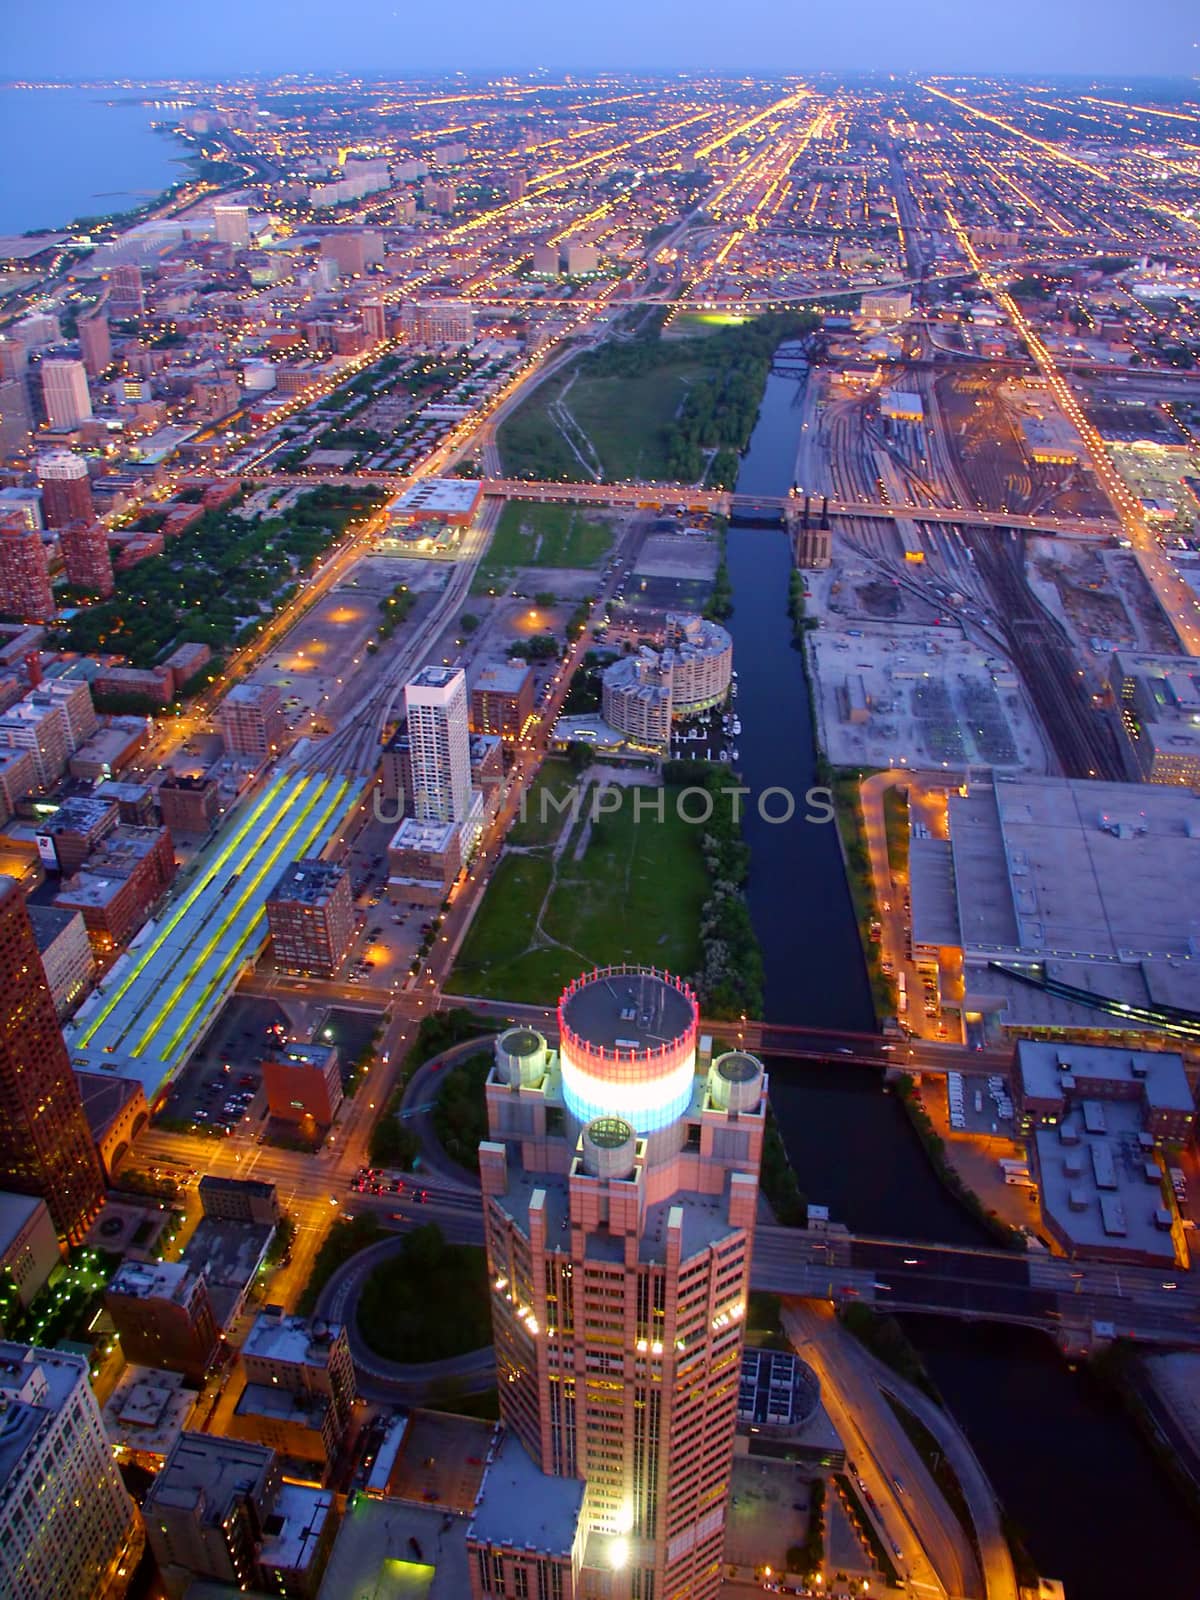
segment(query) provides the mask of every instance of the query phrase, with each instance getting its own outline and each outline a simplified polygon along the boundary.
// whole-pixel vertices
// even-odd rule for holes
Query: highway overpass
[[[1044,1253],[968,1247],[764,1225],[756,1230],[751,1282],[754,1290],[848,1305],[859,1301],[879,1311],[922,1313],[970,1321],[993,1321],[1039,1328],[1073,1350],[1085,1348],[1100,1338],[1121,1337],[1144,1343],[1200,1348],[1200,1287],[1175,1270],[1073,1260]],[[483,1216],[479,1192],[428,1178],[420,1188],[407,1179],[400,1194],[346,1196],[345,1211],[374,1211],[386,1225],[400,1229],[435,1221],[458,1242],[483,1242]]]
[[[785,512],[798,513],[795,497],[766,497],[678,484],[646,483],[551,482],[542,480],[488,478],[481,480],[485,497],[542,502],[728,516],[749,515],[782,518]],[[1047,516],[963,507],[923,507],[877,501],[828,499],[813,494],[810,514],[843,520],[905,521],[956,526],[984,527],[1083,539],[1106,539],[1121,536],[1121,526],[1111,519]],[[383,472],[317,473],[216,472],[212,477],[231,477],[271,486],[344,486],[355,483],[374,484],[399,494],[417,480],[410,476]]]

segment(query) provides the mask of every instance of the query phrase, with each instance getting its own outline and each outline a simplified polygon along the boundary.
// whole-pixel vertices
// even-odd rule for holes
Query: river
[[[776,1022],[865,1030],[874,1028],[873,1006],[857,926],[833,822],[804,822],[805,815],[822,816],[803,799],[816,782],[816,761],[807,684],[800,652],[792,647],[787,605],[791,557],[786,534],[766,529],[730,528],[725,549],[736,605],[728,625],[733,636],[739,695],[735,705],[742,723],[737,764],[753,794],[745,814],[745,835],[752,851],[748,891],[749,908],[764,952],[766,1016]],[[770,376],[760,415],[737,481],[740,492],[779,496],[790,486],[798,429],[797,380]],[[793,820],[776,824],[764,820],[755,799],[776,787],[796,798]],[[784,798],[771,797],[769,814],[783,814]]]
[[[1071,1370],[1046,1336],[1028,1330],[934,1318],[909,1318],[905,1324],[1043,1574],[1064,1580],[1068,1600],[1125,1600],[1147,1594],[1193,1595],[1200,1592],[1200,1529],[1116,1402],[1086,1368]],[[872,1069],[772,1061],[772,1102],[803,1193],[858,1231],[967,1244],[988,1242],[979,1227],[946,1193],[913,1136],[903,1110]],[[764,823],[751,801],[744,828],[753,853],[747,892],[751,914],[765,954],[765,1016],[779,1022],[869,1030],[874,1020],[859,937],[834,826]],[[802,796],[814,781],[815,762],[807,684],[786,611],[790,553],[783,532],[730,528],[726,548],[735,608],[730,622],[738,677],[739,765],[754,796],[775,785]],[[778,497],[790,488],[800,421],[797,380],[771,376],[737,486],[741,492]]]
[[[0,91],[0,157],[0,235],[17,235],[33,229],[60,229],[76,218],[128,211],[159,193],[186,175],[180,159],[185,147],[152,127],[154,121],[170,121],[181,113],[136,103],[123,92],[68,87],[59,89],[6,88]]]

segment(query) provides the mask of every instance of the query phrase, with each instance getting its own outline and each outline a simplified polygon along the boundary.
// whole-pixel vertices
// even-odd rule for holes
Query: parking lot
[[[223,1009],[214,1026],[174,1083],[165,1107],[165,1117],[228,1134],[239,1120],[261,1118],[265,1112],[261,1063],[271,1047],[289,1036],[288,1018],[274,1000],[236,994]]]
[[[1007,1084],[1001,1076],[990,1076],[986,1081],[976,1076],[966,1081],[961,1073],[949,1072],[946,1076],[949,1127],[954,1131],[1012,1136],[1014,1125],[1014,1108]]]

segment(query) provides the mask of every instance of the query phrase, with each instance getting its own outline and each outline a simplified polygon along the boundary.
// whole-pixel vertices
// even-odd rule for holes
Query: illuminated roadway
[[[388,1006],[385,1053],[373,1079],[346,1107],[325,1149],[315,1157],[258,1146],[250,1129],[239,1129],[233,1138],[219,1142],[149,1129],[139,1138],[138,1153],[146,1159],[182,1160],[210,1171],[252,1172],[278,1183],[284,1205],[298,1217],[300,1231],[291,1267],[277,1277],[273,1292],[289,1299],[298,1287],[335,1204],[344,1201],[347,1181],[365,1151],[366,1137],[398,1058],[398,1045],[408,1038],[414,1017],[427,1005],[436,1005],[438,986],[454,950],[451,944],[435,955],[434,968],[422,992],[384,997]],[[385,724],[409,665],[421,652],[415,640],[407,639],[378,661],[379,677],[346,721],[346,728],[304,756],[304,772],[315,774],[336,770],[362,772],[378,753],[379,729]],[[492,479],[486,486],[493,497],[504,492],[525,499],[555,499],[621,505],[659,505],[676,503],[716,510],[735,510],[748,504],[738,497],[675,486],[533,484],[521,481]],[[332,476],[328,481],[344,484],[375,481],[397,488],[445,467],[485,427],[518,402],[530,388],[571,356],[558,345],[542,351],[521,368],[483,414],[468,419],[433,451],[417,472],[401,479],[367,474]],[[952,1271],[941,1256],[912,1289],[916,1304],[940,1297],[945,1303],[936,1307],[957,1315],[990,1314],[976,1310],[977,1302],[1007,1297],[1013,1306],[1035,1286],[1008,1281],[997,1286],[978,1263],[982,1253],[975,1253],[963,1272]],[[1076,531],[1108,534],[1112,525],[927,507],[914,517],[914,508],[835,501],[828,508],[830,516],[912,520],[1023,529],[1060,534]],[[771,1053],[826,1058],[832,1049],[849,1059],[887,1063],[889,1046],[868,1036],[845,1037],[845,1044],[831,1043],[833,1035],[814,1031],[805,1038],[760,1024],[745,1024],[745,1044]],[[252,648],[253,656],[272,646],[316,597],[335,582],[363,550],[372,534],[356,533],[321,566],[294,603],[273,620]],[[772,1273],[783,1283],[807,1273],[806,1283],[828,1268],[828,1262],[798,1258],[796,1235],[774,1240],[771,1230],[761,1230],[759,1274]],[[443,617],[460,601],[487,536],[486,520],[474,531],[463,551],[464,558],[446,593],[451,603],[437,606],[434,616]],[[1154,1318],[1163,1328],[1176,1326],[1185,1311],[1195,1325],[1195,1310],[1181,1290],[1177,1298],[1148,1282],[1138,1292],[1153,1304]],[[907,1064],[931,1065],[955,1060],[959,1070],[986,1070],[992,1063],[985,1057],[955,1059],[939,1048],[914,1042],[903,1045]],[[1127,1311],[1130,1294],[1116,1283],[1090,1279],[1086,1308],[1112,1305]],[[755,218],[770,202],[771,188],[751,194],[746,186],[758,180],[758,151],[737,176]],[[855,1276],[846,1283],[870,1280],[871,1287],[858,1291],[870,1299],[887,1293],[876,1288],[878,1268],[851,1261],[843,1270]],[[562,337],[578,332],[604,304],[603,296],[569,308],[576,316]],[[1074,422],[1073,400],[1051,362],[1054,393]],[[1123,501],[1099,466],[1102,480],[1113,494],[1127,529],[1131,527],[1127,490]],[[377,349],[366,359],[340,370],[335,383],[342,383],[385,352]],[[609,153],[603,152],[542,177],[554,179]],[[268,481],[314,484],[321,478],[273,476]],[[976,257],[972,266],[986,287],[992,288],[986,270]],[[429,1211],[453,1209],[451,1201],[434,1197]],[[1138,537],[1139,557],[1149,563],[1156,557]],[[1034,338],[1029,343],[1040,365],[1049,360]],[[1057,1272],[1057,1264],[1039,1258],[1038,1272]],[[756,123],[784,106],[781,102],[750,119]],[[1052,1306],[1033,1314],[1053,1323]],[[537,767],[533,756],[522,767],[524,777]],[[1007,1258],[1007,1268],[1029,1264],[1022,1258]],[[463,919],[477,895],[466,896]],[[404,295],[412,286],[406,283],[393,292]],[[1013,325],[1025,330],[1017,310]],[[253,657],[246,653],[238,662],[243,666]],[[480,867],[479,889],[488,862]],[[968,1273],[985,1272],[978,1282]],[[254,477],[252,469],[237,476]],[[1082,1300],[1073,1309],[1086,1309]]]
[[[983,1587],[976,1558],[967,1535],[906,1434],[860,1346],[825,1307],[794,1302],[785,1306],[782,1322],[790,1341],[821,1382],[821,1399],[853,1465],[858,1494],[900,1571],[915,1592],[956,1597],[986,1593],[989,1600],[1016,1600],[1017,1590],[1010,1559],[1005,1583],[1001,1564],[994,1564],[999,1582]],[[999,1518],[993,1508],[991,1522],[999,1535]]]

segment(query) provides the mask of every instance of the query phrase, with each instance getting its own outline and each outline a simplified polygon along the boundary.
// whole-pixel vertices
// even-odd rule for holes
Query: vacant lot
[[[613,529],[610,523],[577,507],[512,500],[506,506],[476,578],[475,587],[477,593],[495,585],[496,580],[523,568],[591,568],[601,563],[613,544]]]

